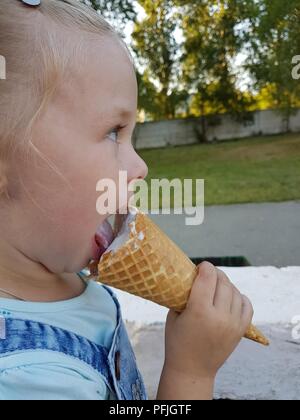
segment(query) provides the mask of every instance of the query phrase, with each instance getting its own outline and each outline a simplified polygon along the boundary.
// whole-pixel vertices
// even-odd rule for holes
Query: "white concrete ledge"
[[[300,340],[294,339],[292,335],[292,318],[300,314],[300,267],[277,268],[273,267],[247,267],[243,268],[222,268],[238,288],[252,300],[255,310],[255,322],[271,341],[271,346],[267,348],[244,339],[238,348],[220,371],[216,381],[215,398],[258,400],[295,400],[300,399],[300,381],[299,358]],[[124,317],[128,322],[128,329],[147,388],[150,399],[155,398],[160,376],[164,361],[164,324],[167,313],[166,309],[159,306],[117,291],[122,306]]]
[[[274,268],[276,267],[242,267],[236,268],[220,267],[229,277],[242,293],[246,294],[252,301],[255,311],[254,322],[258,324],[289,324],[294,316],[300,315],[300,267]],[[168,311],[164,308],[152,303],[119,291],[116,291],[121,303],[124,319],[130,322],[134,322],[140,325],[164,322]]]
[[[300,400],[300,392],[299,353],[300,343],[291,340],[291,329],[278,326],[260,325],[262,329],[271,341],[271,347],[264,347],[246,340],[243,341],[218,374],[215,389],[215,398],[239,400]],[[150,400],[155,398],[164,361],[164,327],[160,324],[140,328],[136,328],[133,324],[128,324],[129,330],[137,357],[138,363],[145,381]]]

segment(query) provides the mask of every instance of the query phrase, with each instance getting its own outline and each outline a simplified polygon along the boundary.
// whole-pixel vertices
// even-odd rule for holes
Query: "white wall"
[[[255,309],[254,322],[258,324],[290,324],[295,316],[300,316],[300,267],[285,267],[281,268],[271,267],[221,267],[221,268],[242,293],[248,296],[251,300]],[[168,310],[153,303],[121,291],[115,290],[123,309],[123,316],[126,321],[144,325],[164,322],[166,318]]]
[[[136,146],[138,149],[149,148],[156,148],[168,146],[185,145],[198,143],[197,131],[201,133],[201,119],[195,118],[187,119],[153,122],[147,122],[143,124],[138,124],[135,133],[137,139]],[[232,119],[230,115],[221,115],[214,117],[216,123],[212,124],[208,122],[207,133],[208,141],[219,140],[227,140],[262,135],[271,135],[280,134],[285,132],[285,124],[280,114],[275,111],[268,110],[266,111],[260,111],[253,113],[253,122],[240,123]],[[300,109],[292,118],[290,122],[290,130],[293,132],[300,132]]]

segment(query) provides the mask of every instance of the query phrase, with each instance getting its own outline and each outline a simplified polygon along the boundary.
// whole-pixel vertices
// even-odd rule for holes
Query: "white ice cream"
[[[105,254],[111,252],[115,252],[119,250],[130,238],[130,234],[133,233],[131,234],[137,235],[137,239],[141,241],[145,238],[143,232],[140,232],[138,236],[137,234],[135,222],[138,210],[134,208],[130,208],[130,211],[118,235],[106,251]]]

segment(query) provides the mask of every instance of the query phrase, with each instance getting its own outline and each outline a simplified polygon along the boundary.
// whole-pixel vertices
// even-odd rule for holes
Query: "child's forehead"
[[[129,65],[134,71],[134,66],[132,58],[129,51],[121,40],[115,36],[108,35],[102,36],[88,35],[81,38],[81,48],[86,54],[90,56],[89,58],[93,57],[96,61],[99,60],[103,61],[105,58],[109,62],[113,61]]]
[[[105,113],[113,113],[125,119],[128,113],[135,112],[137,107],[137,82],[134,67],[126,51],[115,41],[93,41],[85,43],[84,55],[79,58],[80,63],[76,66],[72,66],[71,73],[67,73],[57,93],[61,104],[67,105],[73,107],[75,102],[83,107],[91,107]]]
[[[117,40],[109,38],[100,39],[100,40],[87,41],[82,59],[83,65],[78,67],[79,76],[86,81],[94,81],[98,84],[104,87],[114,87],[114,88],[125,83],[123,82],[129,83],[132,85],[136,84],[136,78],[134,66],[128,52],[125,49]]]

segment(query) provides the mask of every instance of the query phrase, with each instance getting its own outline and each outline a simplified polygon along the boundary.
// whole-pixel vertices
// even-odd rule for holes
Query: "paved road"
[[[278,267],[289,266],[300,266],[300,201],[295,202],[250,204],[206,207],[204,225],[194,227],[185,226],[185,215],[153,216],[153,218],[183,249],[191,257],[245,256],[252,265],[259,266],[273,265]]]
[[[300,392],[299,363],[299,341],[291,340],[291,328],[280,325],[259,325],[271,341],[271,347],[264,347],[244,339],[239,347],[218,374],[215,391],[215,398],[257,400],[299,400]],[[164,325],[154,325],[136,329],[133,325],[127,325],[133,343],[139,366],[143,375],[150,399],[155,399],[164,360]]]

